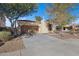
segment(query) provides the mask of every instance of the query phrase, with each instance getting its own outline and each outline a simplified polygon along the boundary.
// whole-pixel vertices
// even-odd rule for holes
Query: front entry
[[[48,24],[48,30],[51,31],[52,31],[52,24]]]

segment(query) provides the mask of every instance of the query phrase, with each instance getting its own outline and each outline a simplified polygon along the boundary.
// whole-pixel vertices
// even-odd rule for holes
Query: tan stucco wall
[[[39,24],[39,32],[37,33],[48,33],[49,32],[47,26],[46,27],[46,22],[45,21],[41,21],[41,24]]]

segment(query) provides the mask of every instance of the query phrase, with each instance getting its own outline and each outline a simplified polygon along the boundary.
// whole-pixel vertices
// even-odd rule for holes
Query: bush
[[[56,30],[60,31],[62,28],[61,26],[56,26]]]
[[[11,37],[10,38],[11,33],[6,31],[1,31],[0,34],[0,40],[2,40],[4,42],[8,41]]]

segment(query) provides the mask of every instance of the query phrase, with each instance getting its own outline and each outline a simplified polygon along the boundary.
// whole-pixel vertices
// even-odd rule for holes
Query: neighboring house
[[[79,25],[77,24],[71,24],[67,25],[64,25],[62,31],[65,32],[69,32],[73,30],[77,32],[79,32]]]

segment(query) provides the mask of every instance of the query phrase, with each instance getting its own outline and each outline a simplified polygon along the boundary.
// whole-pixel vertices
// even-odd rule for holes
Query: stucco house
[[[38,32],[39,28],[38,24],[34,21],[28,20],[17,20],[18,27],[20,28],[22,33],[24,33],[29,30],[35,30],[33,31]]]
[[[17,20],[18,26],[19,27],[20,27],[22,32],[29,31],[27,30],[31,29],[38,33],[48,33],[49,31],[49,29],[47,23],[43,20],[42,19],[41,23],[35,22],[37,21],[25,20]]]

